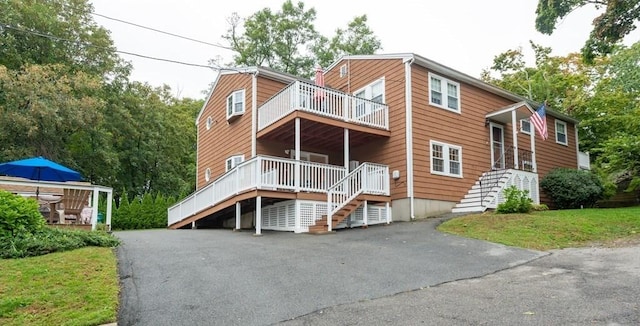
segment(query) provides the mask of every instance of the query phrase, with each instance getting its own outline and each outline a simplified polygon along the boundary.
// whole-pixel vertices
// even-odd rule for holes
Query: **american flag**
[[[543,103],[532,115],[530,119],[530,120],[538,131],[543,140],[547,140],[548,136],[546,118],[546,112],[545,103]]]

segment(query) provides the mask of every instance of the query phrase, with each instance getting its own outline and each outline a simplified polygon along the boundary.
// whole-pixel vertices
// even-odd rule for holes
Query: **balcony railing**
[[[271,98],[258,109],[258,130],[264,129],[292,112],[298,110],[312,113],[318,115],[386,130],[389,130],[389,110],[386,104],[353,96],[327,88],[321,87],[308,83],[297,81],[292,83]]]
[[[243,192],[254,189],[289,191],[300,191],[326,193],[329,186],[341,179],[346,175],[345,167],[312,162],[298,161],[290,159],[264,156],[257,156],[240,164],[211,183],[195,192],[177,204],[168,209],[168,225],[171,225],[210,207],[217,205],[223,201]]]
[[[504,154],[495,161],[492,167],[492,171],[493,170],[516,169],[531,172],[535,172],[535,161],[534,163],[532,152],[528,150],[520,148],[516,149],[513,147],[508,147],[504,149]],[[515,154],[517,151],[517,157]]]

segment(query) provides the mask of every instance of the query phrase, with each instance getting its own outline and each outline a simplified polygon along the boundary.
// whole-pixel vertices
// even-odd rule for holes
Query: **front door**
[[[491,152],[491,160],[493,169],[505,169],[504,144],[504,131],[503,126],[498,124],[490,123],[490,127],[491,133],[490,132]]]

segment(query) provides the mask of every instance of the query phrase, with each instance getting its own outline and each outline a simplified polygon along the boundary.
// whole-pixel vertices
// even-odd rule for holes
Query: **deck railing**
[[[200,189],[168,209],[168,225],[171,225],[210,207],[212,207],[233,196],[249,190],[256,189],[288,191],[302,191],[326,193],[329,186],[346,175],[345,167],[311,162],[299,161],[283,158],[264,156],[257,156],[240,164],[211,183]],[[299,173],[295,172],[299,166]]]
[[[332,225],[332,216],[359,195],[362,194],[389,195],[389,171],[388,166],[365,162],[361,165],[328,189],[327,202],[327,218],[328,230],[331,231]]]
[[[296,80],[264,103],[258,110],[258,130],[262,130],[292,112],[298,110],[312,113],[318,115],[377,128],[388,130],[389,113],[388,105],[353,96],[327,88]]]

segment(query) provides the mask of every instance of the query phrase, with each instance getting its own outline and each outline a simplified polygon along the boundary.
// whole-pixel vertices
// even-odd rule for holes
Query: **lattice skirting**
[[[292,231],[297,233],[308,232],[308,227],[316,223],[314,222],[327,213],[327,203],[319,201],[297,200],[290,200],[267,206],[262,208],[262,229],[268,230],[287,231]],[[367,225],[379,224],[387,222],[387,213],[391,220],[391,211],[387,212],[386,206],[371,205],[367,205]],[[346,219],[336,227],[338,228],[355,227],[364,225],[364,208],[360,207]]]

